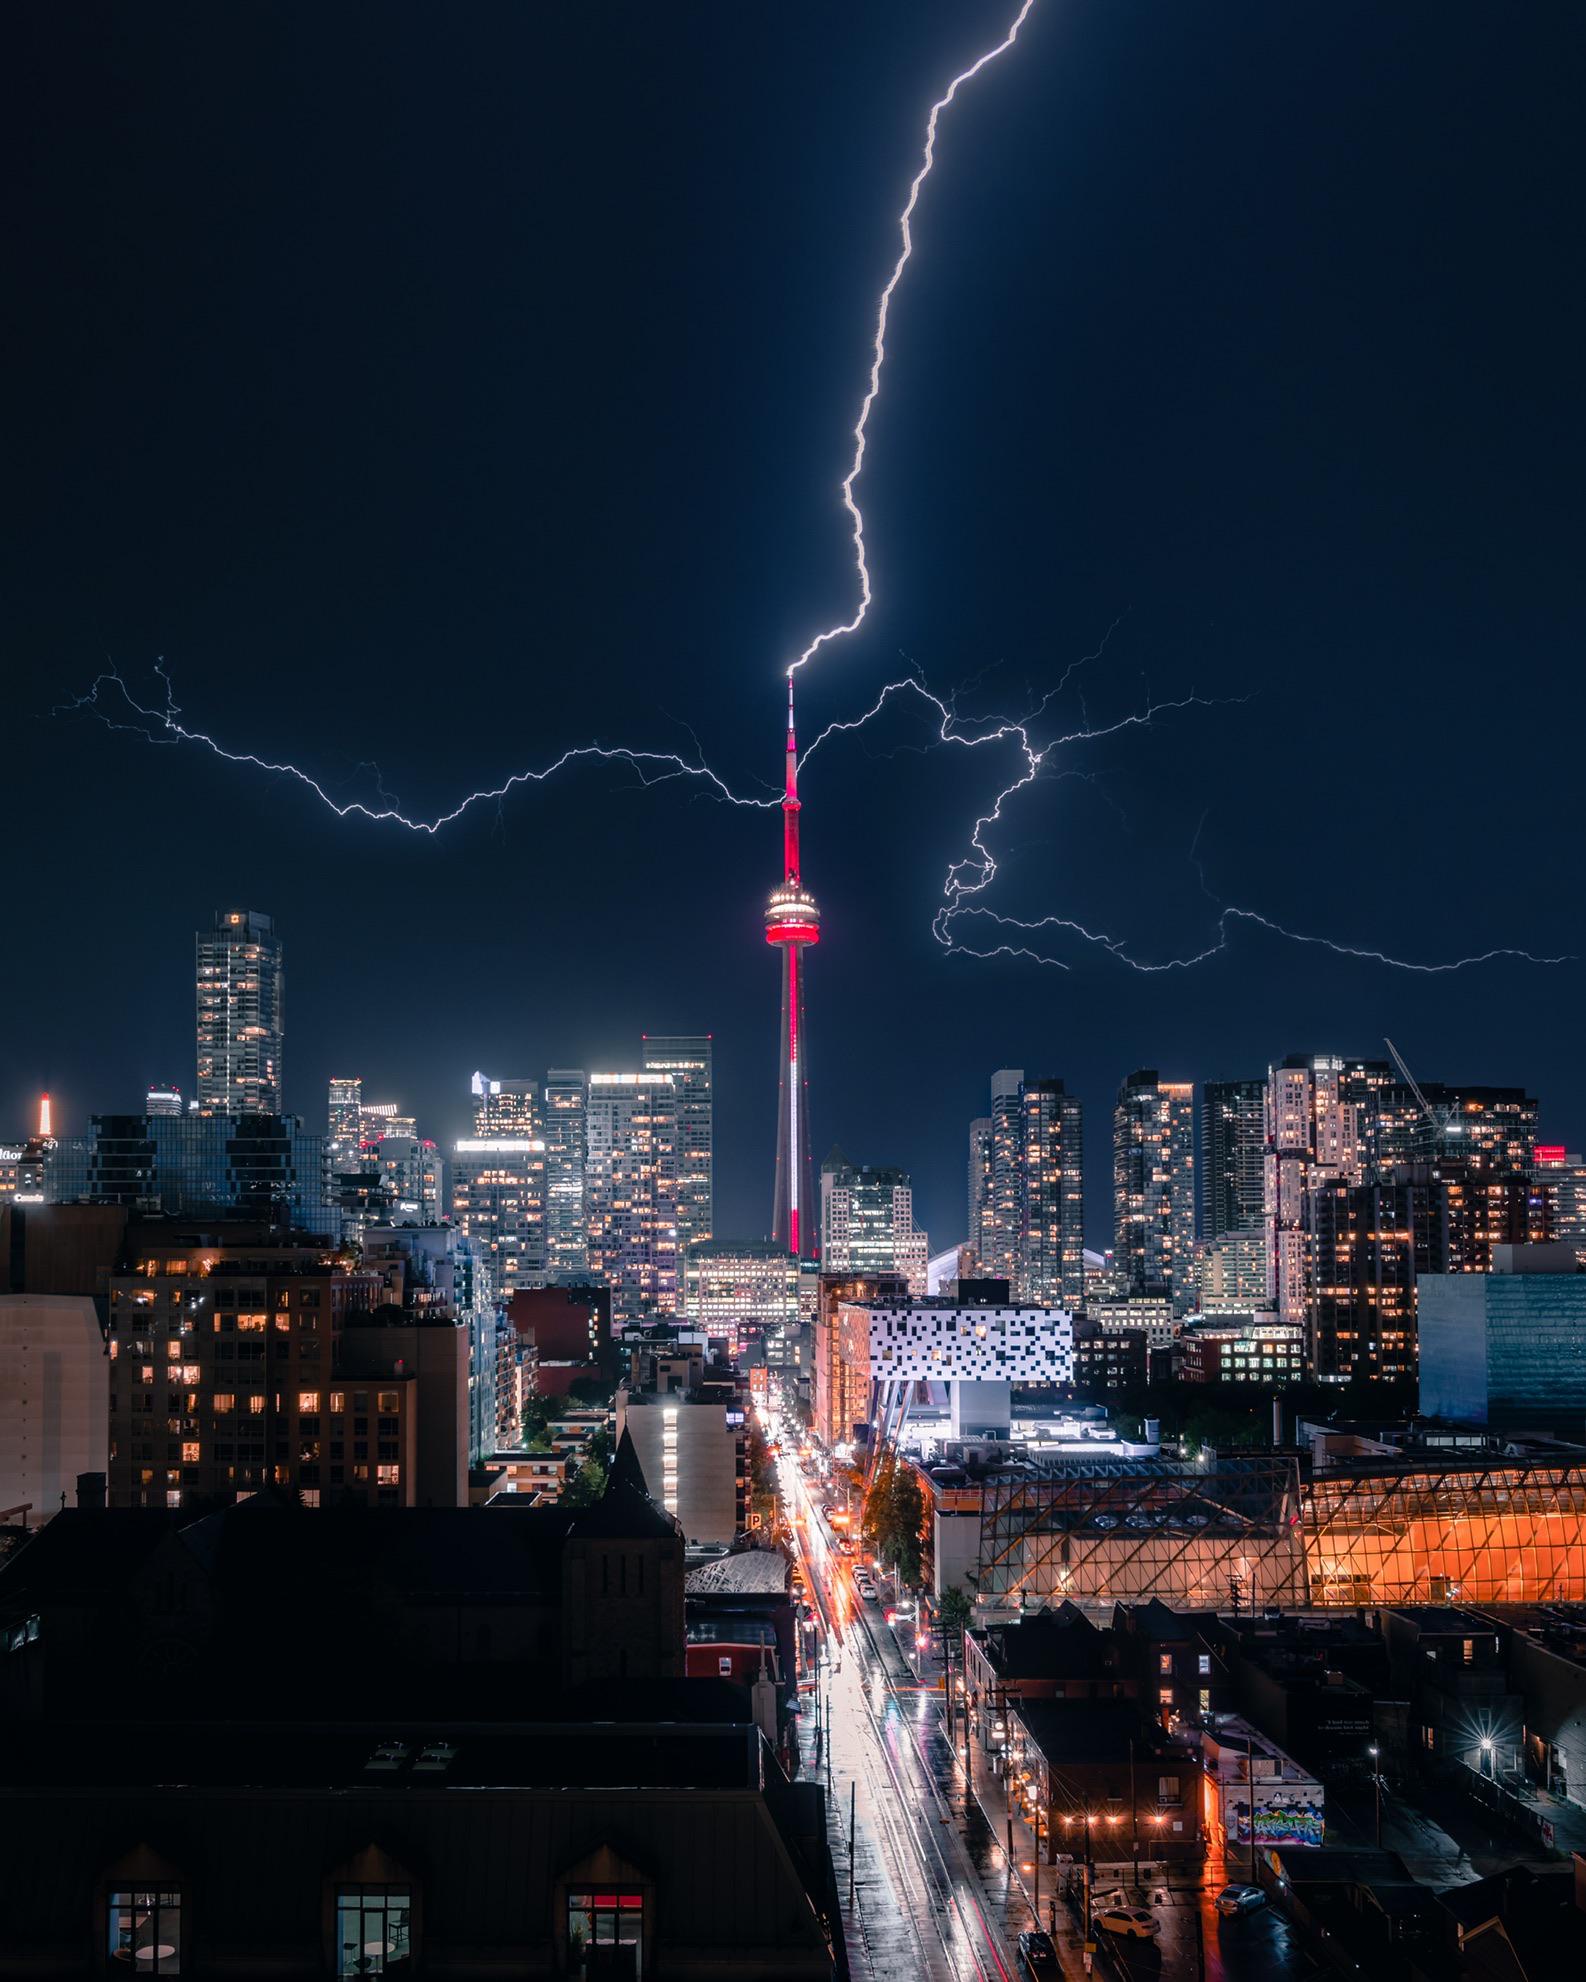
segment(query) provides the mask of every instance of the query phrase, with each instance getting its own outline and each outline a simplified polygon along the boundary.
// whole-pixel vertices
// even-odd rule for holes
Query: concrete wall
[[[74,1505],[77,1474],[108,1471],[109,1364],[94,1302],[86,1297],[20,1294],[0,1296],[0,1509],[31,1503],[30,1526],[59,1511],[63,1495]]]

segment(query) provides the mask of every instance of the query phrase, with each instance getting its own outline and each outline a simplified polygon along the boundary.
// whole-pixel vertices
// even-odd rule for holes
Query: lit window
[[[333,1390],[329,1395],[329,1411],[333,1414],[342,1414],[345,1410],[345,1393]]]
[[[567,1897],[567,1940],[570,1949],[591,1950],[624,1947],[634,1950],[630,1957],[597,1956],[580,1972],[637,1972],[643,1935],[643,1894],[638,1890],[607,1887],[601,1891],[569,1890]],[[617,1962],[624,1962],[626,1971],[617,1969]]]
[[[1173,1655],[1167,1651],[1159,1655],[1159,1672],[1166,1674],[1171,1674],[1173,1670]]]
[[[338,1976],[357,1976],[384,1973],[393,1968],[405,1973],[411,1965],[411,1891],[405,1887],[371,1885],[338,1889],[337,1897]]]
[[[192,1441],[183,1443],[181,1448],[183,1464],[191,1465],[199,1463],[201,1454],[200,1442]]]
[[[319,1410],[319,1393],[315,1391],[301,1391],[298,1395],[298,1409],[300,1414],[315,1415]]]
[[[254,1394],[249,1397],[248,1404],[249,1412],[254,1415],[263,1415],[266,1407],[266,1397],[261,1394]]]
[[[1165,1706],[1171,1706],[1174,1701],[1174,1690],[1170,1687],[1159,1688],[1159,1702]]]
[[[177,1890],[113,1891],[109,1896],[108,1923],[108,1952],[112,1962],[137,1975],[182,1973],[182,1934],[181,1895]]]
[[[394,1486],[400,1483],[401,1467],[396,1463],[383,1463],[377,1465],[377,1486]]]
[[[395,1391],[383,1391],[378,1393],[377,1408],[380,1413],[396,1413],[399,1407],[399,1393]]]
[[[216,1415],[229,1415],[235,1410],[235,1393],[216,1393],[212,1402],[212,1409]]]

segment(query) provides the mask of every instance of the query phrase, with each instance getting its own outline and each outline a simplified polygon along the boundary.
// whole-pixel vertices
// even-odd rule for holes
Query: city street
[[[1038,1921],[1034,1840],[1026,1825],[1009,1816],[995,1780],[976,1781],[967,1795],[963,1764],[947,1740],[939,1662],[934,1653],[912,1665],[914,1627],[886,1625],[886,1604],[863,1602],[820,1502],[791,1453],[778,1462],[782,1495],[820,1628],[805,1639],[819,1642],[819,1757],[814,1689],[806,1693],[802,1745],[807,1769],[830,1782],[834,1849],[846,1898],[850,1807],[854,1817],[854,1906],[846,1921],[853,1974],[900,1982],[905,1978],[1008,1978],[1023,1975],[1016,1948],[1018,1933],[1037,1924],[1053,1934],[1065,1975],[1084,1976],[1084,1938],[1080,1905],[1058,1897],[1062,1866],[1041,1866]],[[1216,1914],[1211,1897],[1227,1880],[1247,1878],[1248,1867],[1207,1862],[1203,1884],[1152,1889],[1162,1934],[1155,1944],[1098,1936],[1094,1972],[1133,1982],[1278,1982],[1311,1974],[1315,1965],[1283,1915],[1273,1908],[1231,1920]],[[1097,1871],[1097,1892],[1131,1877],[1128,1865]]]

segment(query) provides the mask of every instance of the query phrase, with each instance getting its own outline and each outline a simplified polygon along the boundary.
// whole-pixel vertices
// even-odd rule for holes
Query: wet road
[[[1019,1931],[1038,1924],[1053,1933],[1065,1977],[1085,1975],[1083,1925],[1079,1907],[1055,1897],[1058,1867],[1042,1867],[1038,1898],[1030,1834],[1016,1824],[1010,1864],[1007,1816],[993,1781],[967,1788],[962,1760],[947,1742],[938,1662],[916,1657],[912,1626],[885,1624],[885,1604],[864,1603],[811,1485],[791,1458],[783,1458],[779,1479],[820,1625],[820,1673],[821,1776],[829,1774],[834,1819],[846,1840],[853,1794],[855,1907],[847,1926],[854,1973],[893,1982],[1007,1982],[1024,1974],[1015,1949]],[[1222,1883],[1247,1877],[1245,1867],[1207,1863],[1204,1882],[1158,1891],[1159,1942],[1120,1942],[1099,1934],[1092,1972],[1115,1982],[1284,1982],[1312,1974],[1315,1965],[1286,1918],[1274,1908],[1228,1920],[1216,1913],[1211,1897]],[[805,1753],[814,1762],[813,1694],[806,1694]],[[1113,1881],[1099,1872],[1097,1892]]]
[[[833,1814],[847,1836],[851,1809],[855,1907],[848,1931],[854,1972],[889,1982],[1012,1982],[1019,1971],[1009,1932],[989,1902],[941,1785],[952,1773],[931,1692],[920,1688],[880,1618],[866,1618],[849,1569],[797,1466],[784,1457],[779,1479],[819,1620],[819,1722],[823,1731],[821,1769],[830,1781]],[[813,1746],[813,1714],[806,1739]]]

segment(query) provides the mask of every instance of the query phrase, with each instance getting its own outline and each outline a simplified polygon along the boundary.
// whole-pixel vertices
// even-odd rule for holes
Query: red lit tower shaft
[[[772,893],[766,912],[766,939],[783,953],[782,1010],[779,1049],[779,1101],[773,1238],[800,1259],[815,1256],[815,1211],[808,1117],[808,1085],[802,949],[819,941],[819,912],[813,899],[801,885],[797,761],[793,704],[793,679],[788,675],[788,716],[785,742],[784,837],[784,880]]]

